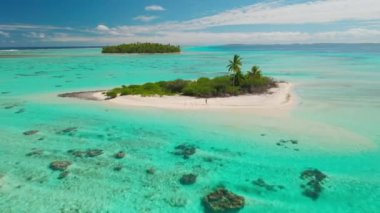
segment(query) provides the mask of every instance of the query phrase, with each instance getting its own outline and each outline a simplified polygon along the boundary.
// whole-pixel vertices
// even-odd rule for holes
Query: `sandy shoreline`
[[[61,97],[77,98],[86,100],[99,101],[109,104],[130,107],[149,107],[173,109],[210,109],[218,108],[222,109],[227,108],[272,108],[270,109],[288,106],[292,106],[296,97],[293,91],[293,85],[290,83],[279,83],[277,88],[270,89],[268,93],[257,95],[245,95],[228,97],[218,98],[208,98],[206,103],[206,98],[197,98],[185,96],[161,96],[144,97],[136,95],[120,96],[116,98],[107,100],[103,90],[67,93],[58,95]]]

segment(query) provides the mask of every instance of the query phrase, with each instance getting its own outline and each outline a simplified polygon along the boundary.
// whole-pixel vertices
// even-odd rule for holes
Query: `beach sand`
[[[263,94],[244,95],[219,98],[197,98],[177,95],[173,96],[150,96],[146,97],[135,95],[119,96],[113,99],[107,99],[103,91],[91,91],[67,93],[58,95],[61,97],[70,97],[88,100],[101,101],[108,104],[130,107],[150,107],[170,109],[225,109],[242,108],[249,109],[253,108],[260,109],[269,109],[293,106],[295,102],[296,96],[293,91],[293,85],[290,83],[279,83],[277,88],[270,89],[267,93]]]

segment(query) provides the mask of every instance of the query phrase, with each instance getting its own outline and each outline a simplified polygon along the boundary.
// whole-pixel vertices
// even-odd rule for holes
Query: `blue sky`
[[[144,41],[181,44],[186,45],[199,45],[241,43],[247,44],[298,43],[380,43],[380,0],[254,0],[63,0],[0,0],[0,46],[60,46],[83,45],[101,45]]]

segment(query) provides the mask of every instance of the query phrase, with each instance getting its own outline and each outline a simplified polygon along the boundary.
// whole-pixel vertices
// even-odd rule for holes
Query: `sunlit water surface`
[[[203,212],[202,198],[220,186],[245,197],[246,205],[240,212],[379,212],[380,208],[380,81],[380,45],[291,45],[287,46],[251,46],[187,47],[182,54],[154,55],[101,55],[99,49],[67,49],[0,51],[0,212]],[[297,104],[293,110],[283,112],[239,110],[218,111],[186,110],[170,110],[147,108],[119,108],[96,102],[58,98],[56,94],[75,91],[112,88],[119,85],[180,78],[193,79],[202,76],[211,77],[226,73],[226,64],[233,54],[240,54],[243,59],[244,71],[254,64],[260,65],[266,75],[293,83],[297,96]],[[309,168],[318,169],[327,175],[319,198],[315,200],[302,194],[301,184],[306,182],[300,178],[301,172]],[[51,170],[48,165],[54,160],[68,160],[72,162],[67,178],[58,179],[60,172]],[[176,146],[184,143],[196,146],[196,153],[188,159],[173,154]],[[101,149],[105,152],[101,156],[77,158],[67,152],[73,150]],[[179,181],[182,175],[189,173],[198,175],[196,183],[192,185],[181,185]],[[273,191],[253,184],[259,177],[270,185],[284,186]],[[122,159],[115,159],[114,154],[123,150],[127,155]],[[38,130],[36,134],[24,136],[23,131]],[[295,144],[289,142],[279,145],[281,140],[297,140]],[[156,172],[150,175],[145,171],[153,167]],[[122,169],[115,172],[115,166]]]

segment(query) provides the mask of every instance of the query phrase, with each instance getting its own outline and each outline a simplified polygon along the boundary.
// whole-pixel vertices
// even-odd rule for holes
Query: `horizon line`
[[[228,46],[239,46],[237,45],[244,46],[270,46],[277,45],[275,46],[306,45],[380,45],[380,43],[373,42],[373,43],[369,42],[353,43],[339,43],[331,42],[333,43],[326,42],[328,43],[279,43],[257,44],[253,44],[255,43],[249,44],[240,43],[232,44],[234,43],[229,44],[225,44],[203,45],[181,45],[179,46],[188,47],[200,47],[205,46],[209,47]],[[85,46],[77,45],[70,45],[66,46],[7,46],[1,47],[0,45],[0,50],[8,50],[15,49],[19,50],[26,49],[63,49],[90,48],[101,48],[107,46],[113,46],[111,45],[83,45]],[[122,44],[126,44],[128,43],[124,43]],[[134,43],[136,42],[131,42]],[[117,45],[119,44],[114,44]]]

